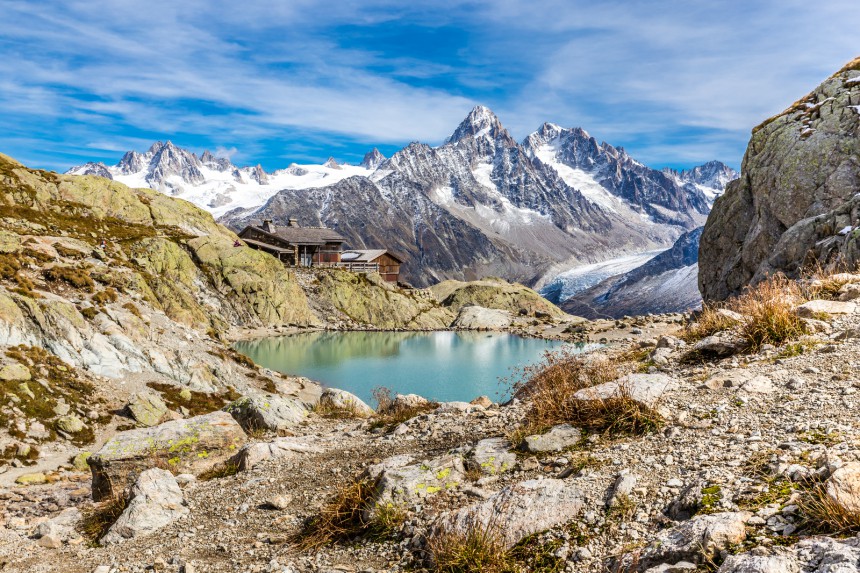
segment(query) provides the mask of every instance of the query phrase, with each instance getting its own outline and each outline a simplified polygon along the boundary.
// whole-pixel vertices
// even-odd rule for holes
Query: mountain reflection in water
[[[468,332],[313,332],[239,342],[234,347],[262,366],[287,374],[300,375],[352,392],[372,404],[372,390],[383,385],[396,393],[415,393],[438,401],[471,400],[480,395],[487,395],[496,401],[509,397],[509,382],[516,369],[539,361],[545,352],[569,346],[583,352],[591,347],[521,337],[504,333]]]

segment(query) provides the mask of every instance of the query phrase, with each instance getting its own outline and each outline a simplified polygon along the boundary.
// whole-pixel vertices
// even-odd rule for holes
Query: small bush
[[[373,389],[372,394],[377,403],[376,414],[371,424],[371,428],[376,428],[381,427],[388,428],[392,428],[404,422],[417,416],[434,410],[439,407],[439,403],[431,401],[412,405],[398,404],[392,394],[390,389],[383,387]]]
[[[405,520],[406,514],[404,509],[394,504],[375,504],[374,499],[378,488],[372,480],[356,480],[344,486],[322,507],[317,515],[308,521],[295,540],[300,549],[315,549],[332,542],[348,540],[357,536],[367,534],[372,538],[380,540],[391,536],[398,530]]]
[[[115,302],[118,298],[118,294],[114,288],[108,287],[107,289],[100,291],[92,296],[92,302],[100,306],[109,303]]]
[[[502,537],[494,526],[477,526],[469,528],[466,532],[457,532],[441,531],[428,538],[428,547],[433,565],[432,570],[439,573],[512,573],[516,566],[514,559],[506,549]]]
[[[128,500],[124,493],[94,505],[83,511],[83,515],[78,527],[78,531],[86,538],[95,543],[104,536],[121,515],[128,505]]]
[[[215,466],[199,475],[198,479],[202,481],[207,481],[232,476],[239,473],[239,465],[229,460]]]
[[[860,531],[860,512],[849,510],[832,498],[827,492],[824,484],[818,484],[807,492],[798,503],[803,520],[803,526],[808,532],[831,535],[846,534]]]
[[[619,394],[607,399],[580,400],[573,397],[578,391],[617,379],[626,372],[623,364],[608,359],[598,360],[586,360],[562,350],[562,353],[548,354],[543,363],[529,370],[531,377],[514,385],[515,397],[528,400],[529,405],[524,426],[517,432],[523,436],[536,433],[558,424],[567,423],[591,432],[615,434],[642,434],[659,427],[664,422],[658,413],[633,400],[622,387]]]
[[[54,248],[58,254],[62,257],[76,259],[80,259],[86,257],[86,253],[73,248],[69,248],[64,246],[60,244],[54,244]]]
[[[42,273],[46,280],[53,282],[64,282],[75,288],[89,292],[93,292],[94,288],[94,282],[84,269],[72,267],[57,266],[43,270]]]

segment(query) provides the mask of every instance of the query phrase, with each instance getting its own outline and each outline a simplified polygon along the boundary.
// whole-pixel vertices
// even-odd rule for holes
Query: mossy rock
[[[4,365],[0,371],[0,380],[5,381],[13,381],[24,382],[31,379],[31,372],[27,367],[19,363]]]

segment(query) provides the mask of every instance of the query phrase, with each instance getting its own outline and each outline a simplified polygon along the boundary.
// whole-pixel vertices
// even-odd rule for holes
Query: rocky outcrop
[[[441,282],[428,288],[437,301],[456,312],[469,305],[507,311],[515,315],[521,315],[558,318],[565,316],[563,311],[539,295],[536,291],[517,283],[511,283],[497,278],[489,277],[477,281],[465,282],[450,280]]]
[[[175,472],[199,473],[231,457],[245,442],[247,438],[243,430],[227,412],[219,411],[187,419],[168,422],[155,427],[119,432],[88,460],[93,476],[92,486],[93,498],[98,500],[119,494],[145,470],[158,463],[165,464]]]
[[[263,430],[270,430],[274,431],[283,430],[296,425],[303,421],[307,415],[307,409],[297,400],[275,394],[256,394],[251,396],[245,396],[224,407],[246,431],[253,432]]]
[[[741,178],[729,184],[725,193],[716,201],[701,238],[699,269],[699,286],[705,300],[721,300],[738,293],[746,286],[776,272],[796,275],[803,265],[816,261],[825,265],[841,263],[851,267],[860,262],[859,233],[855,226],[860,216],[860,140],[857,136],[860,123],[860,57],[847,65],[785,111],[754,128],[743,162]]]
[[[468,330],[499,330],[504,329],[510,326],[512,321],[512,316],[508,311],[493,309],[489,309],[478,306],[464,306],[460,311],[453,323],[451,327]]]

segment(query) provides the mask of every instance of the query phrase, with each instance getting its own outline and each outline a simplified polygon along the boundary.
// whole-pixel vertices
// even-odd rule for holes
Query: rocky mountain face
[[[407,258],[401,273],[407,281],[422,286],[448,278],[470,280],[491,274],[532,285],[538,283],[551,269],[602,260],[614,253],[633,252],[669,244],[682,231],[701,224],[709,206],[701,190],[677,184],[673,178],[638,163],[621,150],[597,142],[581,130],[564,130],[548,124],[519,144],[489,109],[478,105],[439,148],[415,142],[378,164],[373,173],[344,179],[326,188],[282,190],[261,208],[230,212],[221,220],[236,230],[254,220],[270,218],[281,222],[295,216],[301,224],[331,226],[345,236],[353,248],[391,248]],[[362,165],[371,167],[381,158],[371,153]]]
[[[158,142],[146,153],[129,152],[116,167],[90,164],[73,169],[72,173],[110,174],[113,178],[131,185],[149,186],[189,200],[214,213],[236,230],[251,221],[269,217],[280,223],[292,217],[302,224],[332,226],[347,238],[351,248],[388,248],[406,257],[403,278],[421,287],[446,278],[468,280],[491,274],[536,285],[551,271],[627,253],[668,246],[683,231],[700,225],[710,207],[702,186],[695,185],[640,164],[622,150],[596,141],[581,129],[564,129],[548,124],[518,144],[490,110],[478,105],[441,147],[413,143],[387,159],[374,148],[358,166],[339,164],[332,158],[323,165],[295,165],[269,174],[258,168],[238,168],[206,151],[201,157]]]
[[[729,184],[726,191],[715,203],[702,235],[699,270],[699,285],[705,300],[721,300],[738,293],[747,285],[779,271],[794,276],[807,264],[855,266],[860,260],[856,228],[860,215],[860,117],[860,59],[856,59],[786,110],[755,128],[743,161],[741,178]]]
[[[697,287],[699,241],[704,228],[700,227],[682,234],[671,248],[655,256],[642,265],[628,272],[610,277],[564,301],[561,306],[566,312],[587,318],[617,318],[652,313],[684,312],[701,306],[701,296]]]

